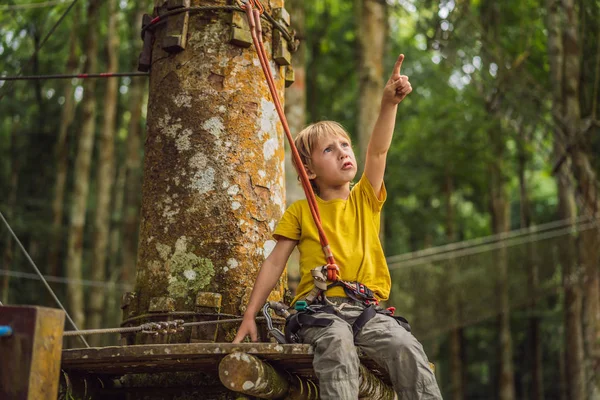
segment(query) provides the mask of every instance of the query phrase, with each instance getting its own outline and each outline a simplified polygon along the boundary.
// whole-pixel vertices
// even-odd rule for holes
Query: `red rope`
[[[262,30],[260,22],[260,10],[252,10],[252,4],[256,4],[256,0],[249,0],[244,6],[248,19],[252,37],[259,57],[260,63],[268,85],[275,106],[291,149],[295,167],[300,177],[301,182],[306,195],[310,210],[319,233],[320,242],[328,265],[327,273],[328,279],[333,281],[338,279],[337,273],[338,269],[328,241],[322,226],[319,212],[315,195],[309,179],[304,167],[290,131],[277,91],[276,87],[269,64],[267,54],[262,41]],[[257,6],[262,7],[260,0]]]

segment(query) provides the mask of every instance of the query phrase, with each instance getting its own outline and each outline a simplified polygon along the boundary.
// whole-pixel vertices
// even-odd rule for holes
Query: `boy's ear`
[[[316,174],[313,172],[312,171],[309,166],[305,165],[304,166],[304,167],[309,179],[311,180],[316,178]]]

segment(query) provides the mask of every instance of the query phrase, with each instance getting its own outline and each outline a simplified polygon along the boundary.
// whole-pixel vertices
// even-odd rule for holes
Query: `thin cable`
[[[24,67],[20,68],[19,73],[18,71],[17,76],[21,75],[25,67],[29,66],[39,51],[49,38],[54,32],[77,2],[79,0],[73,0],[69,6],[50,30],[40,43],[35,49],[30,59],[26,62]],[[6,94],[12,89],[13,84],[9,83],[8,85],[2,87],[2,92],[0,95],[0,102]]]
[[[59,283],[71,285],[78,285],[96,287],[113,288],[117,288],[125,290],[131,290],[134,285],[130,285],[121,283],[114,283],[102,281],[96,281],[80,279],[73,279],[62,277],[45,275],[44,278],[49,282]],[[6,270],[0,270],[0,275],[33,280],[40,280],[40,278],[37,274]]]
[[[81,79],[96,78],[109,78],[126,77],[149,76],[149,72],[132,72],[116,73],[107,72],[103,73],[91,73],[69,74],[53,74],[47,75],[25,76],[18,75],[16,76],[0,76],[0,81],[34,80],[61,79],[70,79],[77,78]]]
[[[573,221],[567,219],[559,220],[544,224],[532,226],[528,228],[523,228],[502,233],[467,240],[463,241],[425,249],[393,256],[391,256],[386,259],[388,263],[398,263],[403,261],[412,260],[423,257],[427,257],[447,252],[479,246],[485,244],[511,239],[521,236],[528,235],[584,222],[591,221],[592,218],[585,216],[581,216]]]
[[[595,219],[589,222],[554,230],[540,234],[534,233],[524,238],[509,239],[482,246],[460,250],[450,253],[445,253],[411,260],[396,262],[389,266],[389,270],[391,270],[442,261],[478,254],[492,250],[528,243],[536,242],[572,233],[584,231],[596,228],[597,223]]]
[[[41,8],[64,4],[68,2],[64,0],[55,0],[53,1],[48,1],[44,2],[27,4],[7,5],[0,6],[0,10],[14,11],[15,10],[28,9]]]
[[[79,330],[74,322],[48,283],[44,278],[40,271],[24,247],[21,242],[12,229],[8,222],[0,210],[0,217],[16,242],[44,284],[56,302],[65,313],[66,317],[76,331],[80,331]],[[88,348],[90,347],[86,340],[81,335],[80,338]]]
[[[77,331],[64,331],[62,336],[90,335],[116,333],[134,333],[143,331],[149,333],[159,333],[153,330],[159,328],[160,322],[151,322],[142,325],[131,327],[108,328],[98,329],[92,329]],[[182,327],[182,328],[207,325],[216,325],[243,321],[243,317],[235,318],[219,320],[207,321],[186,322],[179,324],[177,324],[173,327]],[[284,323],[284,319],[272,318],[277,320],[278,323]],[[256,320],[265,320],[265,317],[256,317]],[[174,323],[172,321],[165,321],[164,324]],[[167,325],[166,329],[170,329]]]

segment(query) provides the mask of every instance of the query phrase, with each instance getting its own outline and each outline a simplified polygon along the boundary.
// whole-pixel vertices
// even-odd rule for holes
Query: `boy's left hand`
[[[382,99],[382,104],[384,103],[396,105],[400,103],[408,94],[412,92],[412,87],[407,76],[400,74],[402,64],[404,59],[404,55],[400,54],[394,66],[392,74],[390,78],[387,82],[384,89]]]

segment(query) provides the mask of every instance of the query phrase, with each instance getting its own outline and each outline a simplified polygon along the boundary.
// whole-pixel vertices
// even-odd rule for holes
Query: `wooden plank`
[[[218,375],[218,364],[227,355],[236,352],[241,352],[254,355],[268,362],[275,367],[305,377],[316,378],[312,366],[313,351],[311,346],[299,344],[284,345],[272,343],[243,343],[239,344],[225,343],[187,343],[185,344],[165,344],[121,346],[98,348],[64,350],[62,356],[62,368],[66,371],[110,375],[120,375],[136,373],[187,371],[205,372],[209,374]],[[371,360],[361,357],[361,362],[385,382],[390,382],[387,374],[382,373],[380,368]]]
[[[0,353],[2,357],[2,363],[0,369],[0,399],[27,400],[53,400],[57,399],[64,320],[64,312],[60,310],[39,307],[25,306],[0,306],[0,325],[10,326],[13,332],[11,336],[0,338]]]

